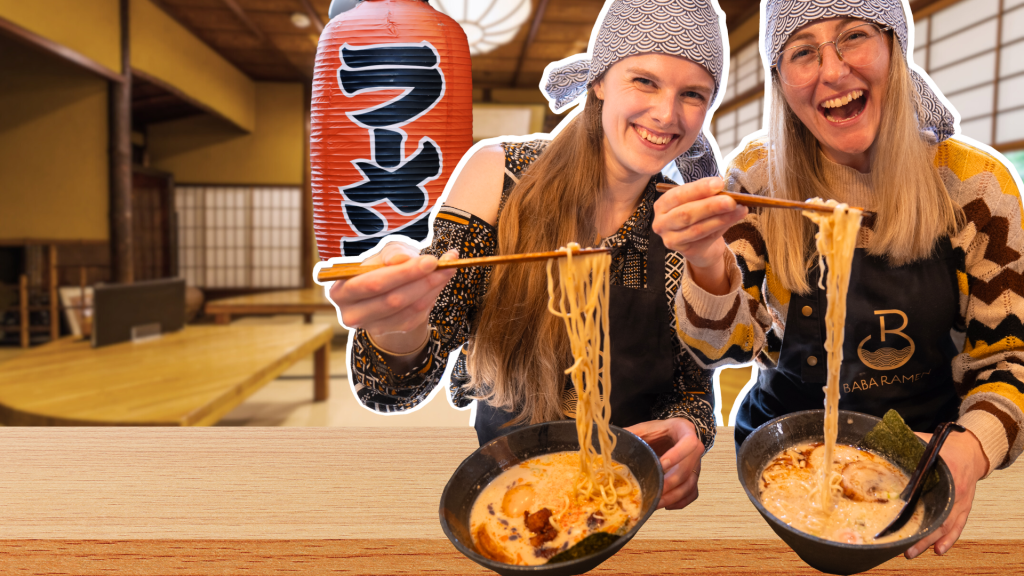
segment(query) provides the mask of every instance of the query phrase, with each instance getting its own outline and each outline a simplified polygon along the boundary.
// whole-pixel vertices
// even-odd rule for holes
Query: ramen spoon
[[[883,530],[876,535],[875,540],[891,534],[902,528],[911,519],[917,503],[923,492],[926,480],[938,457],[940,449],[951,431],[966,432],[965,428],[953,422],[947,422],[939,425],[928,444],[908,484],[900,495],[900,499],[905,503],[898,516]]]

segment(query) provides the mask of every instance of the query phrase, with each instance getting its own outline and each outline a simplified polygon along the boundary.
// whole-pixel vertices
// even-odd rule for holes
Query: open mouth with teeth
[[[862,90],[854,90],[842,96],[827,100],[819,104],[819,110],[829,122],[840,123],[854,119],[862,113],[866,106],[867,94]]]
[[[678,134],[664,133],[656,133],[634,123],[632,126],[641,139],[656,146],[665,146],[680,136]]]

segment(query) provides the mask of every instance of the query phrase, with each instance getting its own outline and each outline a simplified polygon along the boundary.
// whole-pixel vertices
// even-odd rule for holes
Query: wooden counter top
[[[3,457],[0,476],[0,574],[37,574],[230,575],[241,574],[486,574],[490,573],[464,557],[446,540],[438,520],[439,497],[450,474],[477,447],[473,429],[233,428],[169,429],[137,428],[6,428],[0,428]],[[598,574],[816,574],[778,539],[748,501],[736,477],[731,428],[720,428],[716,445],[704,460],[698,501],[683,511],[658,511],[623,550],[591,573]],[[869,573],[906,574],[1024,573],[1024,512],[1019,503],[1024,466],[996,472],[979,486],[974,508],[961,541],[943,558],[930,551],[915,560],[895,559]]]

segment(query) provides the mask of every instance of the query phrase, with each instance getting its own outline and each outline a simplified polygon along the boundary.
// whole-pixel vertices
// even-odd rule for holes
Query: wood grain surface
[[[88,341],[66,338],[30,350],[0,365],[0,421],[8,425],[149,425],[184,426],[213,424],[263,385],[271,381],[297,361],[328,345],[333,334],[328,325],[220,326],[189,326],[152,340],[92,348]],[[318,396],[326,397],[326,372],[320,374]],[[326,368],[326,356],[321,363]]]
[[[476,448],[475,434],[470,427],[449,429],[255,428],[7,428],[0,428],[4,457],[0,475],[0,574],[236,575],[241,574],[484,574],[489,573],[459,554],[443,535],[438,520],[439,497],[446,482],[459,463]],[[593,574],[662,574],[688,572],[712,574],[814,574],[767,526],[744,495],[736,477],[731,428],[720,428],[716,445],[704,459],[698,501],[682,511],[657,511],[632,542]],[[870,572],[874,574],[1024,574],[1024,514],[1016,503],[1024,475],[1019,467],[996,472],[979,485],[974,509],[961,541],[942,558],[928,552],[912,562],[899,557]]]

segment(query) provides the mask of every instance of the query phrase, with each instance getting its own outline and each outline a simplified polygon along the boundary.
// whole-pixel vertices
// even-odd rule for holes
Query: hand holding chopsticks
[[[362,263],[350,263],[322,269],[318,273],[319,281],[346,280],[334,283],[330,290],[330,297],[338,307],[343,324],[350,328],[361,328],[376,348],[388,355],[390,365],[409,370],[428,339],[430,331],[429,314],[442,290],[455,273],[455,268],[517,262],[537,261],[567,256],[565,251],[557,251],[489,257],[460,259],[454,250],[437,259],[430,256],[420,256],[412,245],[395,242]],[[574,250],[574,255],[609,251],[605,249]]]

